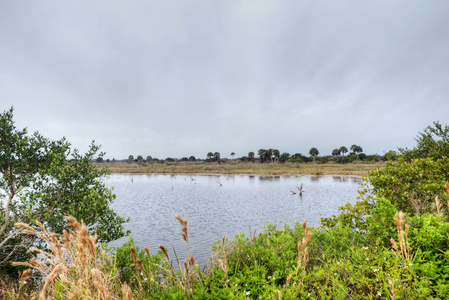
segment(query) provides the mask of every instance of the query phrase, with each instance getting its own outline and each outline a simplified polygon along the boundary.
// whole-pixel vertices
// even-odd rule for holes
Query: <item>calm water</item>
[[[131,230],[131,235],[138,247],[149,246],[151,253],[157,253],[159,243],[170,249],[175,248],[179,258],[185,259],[185,246],[181,236],[181,225],[172,215],[178,214],[188,219],[189,244],[193,247],[193,253],[200,265],[204,266],[206,259],[210,255],[211,245],[225,234],[230,240],[238,233],[243,233],[248,236],[250,232],[261,232],[270,222],[282,228],[285,223],[291,226],[306,219],[310,226],[319,226],[321,217],[327,217],[337,213],[337,207],[350,202],[355,204],[359,179],[335,176],[316,177],[312,176],[288,177],[232,175],[228,176],[166,175],[109,175],[105,180],[106,185],[114,188],[117,198],[112,207],[121,216],[130,217],[130,222],[124,227]],[[302,182],[304,192],[302,196],[292,195],[291,191],[296,191]],[[129,238],[123,238],[109,244],[113,247],[122,245]]]

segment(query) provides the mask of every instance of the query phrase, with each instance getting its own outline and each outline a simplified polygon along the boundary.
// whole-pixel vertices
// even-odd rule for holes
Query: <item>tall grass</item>
[[[16,262],[12,264],[15,266],[25,266],[38,273],[42,280],[39,295],[39,299],[45,299],[48,297],[54,297],[60,299],[113,299],[112,292],[116,286],[120,285],[124,294],[123,300],[129,298],[126,295],[130,294],[129,289],[125,284],[121,285],[117,280],[116,274],[109,273],[105,266],[110,263],[110,259],[105,252],[98,253],[96,245],[97,236],[92,236],[88,234],[88,229],[84,223],[80,223],[73,217],[64,217],[68,222],[67,226],[74,229],[68,231],[64,230],[63,235],[59,236],[52,232],[48,232],[40,222],[36,222],[38,229],[36,229],[27,224],[17,222],[16,227],[21,228],[23,233],[35,235],[39,237],[46,242],[47,246],[50,251],[45,251],[41,249],[33,248],[28,251],[37,253],[37,259],[33,259],[28,262]]]

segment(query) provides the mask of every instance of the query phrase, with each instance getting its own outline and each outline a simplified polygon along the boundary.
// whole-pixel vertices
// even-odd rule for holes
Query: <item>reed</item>
[[[408,240],[408,233],[410,226],[407,224],[405,224],[404,216],[405,216],[403,212],[401,210],[400,212],[395,214],[394,219],[397,228],[399,244],[398,248],[398,244],[393,238],[390,240],[395,251],[398,252],[399,248],[402,255],[406,260],[412,260],[413,256],[410,252],[410,248]]]
[[[15,226],[21,229],[23,234],[30,234],[38,236],[47,243],[48,251],[35,248],[28,250],[37,253],[38,259],[32,259],[28,262],[16,262],[12,264],[15,266],[25,266],[40,274],[43,279],[39,294],[39,299],[55,298],[78,299],[113,299],[113,295],[111,292],[117,284],[116,278],[101,270],[109,261],[105,253],[97,255],[96,242],[97,236],[89,236],[87,227],[83,222],[79,223],[73,216],[65,217],[68,222],[67,226],[73,228],[73,230],[63,231],[63,235],[58,236],[54,233],[48,232],[41,222],[35,222],[39,229],[36,229],[27,224],[21,223],[16,223]],[[123,290],[130,294],[129,288],[123,287]]]
[[[298,252],[298,257],[297,266],[295,274],[297,277],[302,265],[303,273],[304,276],[305,272],[306,264],[308,260],[308,249],[307,245],[309,241],[313,234],[309,229],[307,225],[307,221],[305,220],[302,224],[302,226],[304,230],[304,235],[300,243],[299,241],[297,246]]]
[[[199,266],[195,265],[195,260],[194,256],[190,254],[190,249],[188,237],[187,219],[182,219],[180,215],[173,216],[179,221],[182,227],[182,237],[186,244],[186,258],[182,264],[178,261],[178,270],[175,270],[172,262],[166,249],[163,245],[159,245],[159,247],[164,254],[170,267],[171,276],[171,280],[181,288],[185,293],[187,297],[190,297],[194,290],[196,280],[199,276]]]

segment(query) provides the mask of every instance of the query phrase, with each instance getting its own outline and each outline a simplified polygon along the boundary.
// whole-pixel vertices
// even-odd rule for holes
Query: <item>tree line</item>
[[[343,163],[352,162],[357,160],[366,161],[395,160],[397,156],[396,152],[392,151],[387,152],[384,156],[376,155],[367,155],[363,152],[363,148],[358,145],[354,144],[349,147],[351,153],[346,146],[334,149],[330,155],[320,156],[320,152],[316,147],[312,147],[309,151],[309,157],[300,153],[291,154],[287,152],[281,152],[277,149],[273,148],[266,149],[262,148],[255,152],[251,151],[245,156],[235,158],[236,152],[231,152],[230,154],[232,162],[238,161],[243,162],[277,163],[294,162],[315,162],[322,163],[332,161]],[[152,156],[148,156],[145,158],[141,155],[134,157],[134,155],[129,155],[128,159],[122,160],[127,162],[152,163],[159,163],[179,161],[193,162],[196,161],[215,162],[220,163],[229,161],[230,159],[222,157],[218,151],[212,152],[212,151],[207,153],[205,159],[197,158],[193,155],[188,157],[176,158],[168,157],[164,159],[153,158]],[[99,158],[96,162],[103,162],[103,159]]]

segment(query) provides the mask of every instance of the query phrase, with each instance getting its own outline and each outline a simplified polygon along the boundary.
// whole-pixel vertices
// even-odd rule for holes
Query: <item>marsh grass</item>
[[[28,251],[37,253],[37,259],[33,259],[28,262],[16,262],[12,264],[15,266],[23,266],[28,267],[38,273],[42,279],[39,295],[39,299],[45,299],[48,297],[71,299],[113,299],[111,292],[118,283],[114,274],[110,274],[103,270],[105,265],[110,262],[106,253],[97,254],[96,244],[97,236],[92,236],[88,234],[88,229],[84,223],[80,223],[73,217],[64,217],[68,222],[67,226],[74,229],[68,231],[64,230],[63,235],[59,236],[52,232],[48,232],[40,222],[36,222],[38,229],[36,229],[27,224],[19,223],[14,225],[21,229],[23,234],[31,234],[39,237],[46,242],[49,251],[45,251],[41,249],[32,248]]]
[[[255,162],[229,162],[220,164],[204,162],[175,162],[140,164],[140,163],[116,163],[107,163],[98,164],[98,167],[104,167],[105,164],[112,173],[147,174],[239,174],[262,175],[347,175],[360,176],[367,175],[369,171],[386,166],[383,162],[375,163],[352,163],[346,164],[328,163],[324,164],[308,163],[295,163],[287,162],[283,164],[275,163],[271,163],[263,164]]]

